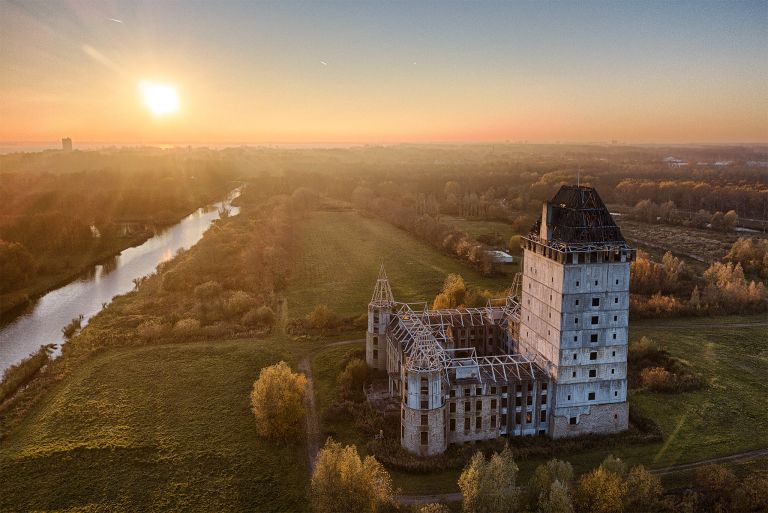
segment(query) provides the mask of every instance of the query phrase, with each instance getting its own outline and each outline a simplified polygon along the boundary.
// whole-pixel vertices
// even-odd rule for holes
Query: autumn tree
[[[663,489],[660,479],[651,473],[644,466],[640,465],[634,467],[630,470],[626,480],[627,488],[627,492],[625,503],[627,511],[639,512],[655,511],[659,509],[659,504],[662,498]]]
[[[440,292],[436,297],[433,304],[433,309],[455,308],[464,304],[465,296],[467,292],[467,287],[462,277],[457,274],[449,274],[446,278]]]
[[[345,447],[329,438],[318,454],[310,485],[310,497],[313,509],[318,513],[333,513],[344,511],[366,513],[374,513],[392,501],[393,489],[390,475],[374,457],[370,456],[361,459],[355,447],[350,445]]]
[[[336,326],[338,322],[338,315],[330,308],[326,305],[323,304],[317,305],[307,317],[307,323],[310,328],[323,330],[332,328]]]
[[[33,275],[36,269],[36,265],[32,255],[21,243],[11,242],[0,240],[0,276],[3,278],[0,281],[0,292],[10,291],[27,283]]]
[[[614,472],[608,470],[601,465],[589,473],[582,476],[574,493],[574,501],[577,511],[584,513],[621,513],[623,509],[623,503],[627,488],[621,476]]]
[[[540,497],[538,504],[537,513],[574,513],[574,508],[569,491],[568,485],[556,479],[552,484],[547,494]]]
[[[303,428],[303,420],[305,416],[304,398],[306,393],[307,378],[302,374],[294,373],[285,362],[282,361],[274,365],[263,368],[253,386],[251,397],[252,410],[256,418],[256,424],[258,432],[262,436],[284,441],[301,433]]]
[[[571,464],[557,459],[552,459],[545,464],[539,465],[535,470],[529,481],[526,496],[529,509],[534,510],[541,507],[542,500],[549,500],[550,491],[554,483],[557,482],[567,487],[573,476],[573,470]]]
[[[518,468],[514,461],[511,450],[507,447],[500,453],[495,453],[488,461],[479,450],[472,458],[459,477],[458,483],[463,495],[463,508],[465,513],[504,513],[516,511],[518,507],[519,493],[516,483]]]

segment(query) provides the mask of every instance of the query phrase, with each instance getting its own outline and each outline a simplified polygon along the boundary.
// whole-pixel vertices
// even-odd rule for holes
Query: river
[[[59,348],[65,341],[61,329],[74,318],[83,315],[85,321],[100,311],[105,303],[109,303],[115,296],[127,293],[134,288],[134,280],[154,272],[158,264],[171,259],[179,249],[191,247],[199,241],[212,222],[219,218],[219,209],[224,206],[229,207],[231,215],[235,215],[240,211],[228,203],[236,197],[239,191],[235,191],[224,201],[199,209],[176,224],[159,232],[139,246],[128,248],[109,261],[95,266],[73,281],[40,297],[18,316],[0,326],[0,376],[4,370],[37,350],[40,346],[53,343]]]

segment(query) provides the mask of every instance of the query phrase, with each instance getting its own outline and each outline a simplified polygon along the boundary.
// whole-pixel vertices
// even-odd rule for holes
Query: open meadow
[[[368,441],[351,423],[322,415],[336,399],[336,377],[350,357],[361,354],[362,342],[328,345],[365,336],[360,332],[347,332],[324,338],[299,339],[276,333],[264,338],[154,345],[106,350],[95,354],[53,386],[0,445],[0,510],[61,510],[306,511],[309,473],[304,440],[283,446],[258,438],[249,404],[249,391],[261,368],[284,359],[294,368],[305,357],[312,365],[321,436],[330,434],[345,442],[363,445]],[[690,363],[708,382],[702,390],[678,394],[633,392],[630,401],[662,428],[664,442],[612,447],[551,454],[573,462],[577,473],[590,469],[611,452],[634,464],[639,463],[658,468],[768,447],[768,412],[765,407],[768,369],[767,323],[765,316],[647,320],[630,323],[631,340],[647,335],[668,348],[671,354]],[[392,226],[351,211],[314,211],[298,232],[293,260],[296,269],[285,293],[291,318],[306,314],[316,304],[325,303],[344,316],[364,313],[380,262],[386,266],[396,298],[410,301],[432,299],[448,273],[458,272],[472,285],[501,292],[508,284],[479,274]],[[395,484],[404,494],[421,494],[457,491],[458,468],[429,474],[392,473]],[[523,481],[542,459],[518,460]],[[766,469],[765,457],[747,463],[751,468]],[[675,474],[663,476],[670,483],[675,483]]]
[[[375,284],[380,264],[384,264],[396,300],[406,302],[432,302],[448,274],[457,273],[463,276],[467,284],[502,294],[511,285],[496,278],[484,277],[455,258],[443,254],[406,232],[378,219],[364,216],[352,210],[321,210],[312,213],[309,218],[298,227],[292,266],[294,272],[287,290],[288,316],[293,318],[305,315],[317,304],[325,304],[341,315],[359,315],[365,313]]]
[[[304,445],[300,442],[283,446],[258,438],[250,409],[249,392],[262,367],[283,359],[293,365],[307,346],[295,346],[279,336],[261,340],[238,340],[225,342],[177,344],[112,350],[92,357],[52,390],[0,446],[0,511],[56,510],[101,511],[306,511],[306,490],[308,475]]]

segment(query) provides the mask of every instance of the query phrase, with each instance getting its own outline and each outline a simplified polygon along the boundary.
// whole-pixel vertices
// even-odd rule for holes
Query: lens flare
[[[179,110],[179,101],[177,91],[172,85],[152,82],[148,81],[143,81],[139,83],[139,89],[145,105],[152,114],[156,116],[163,116],[175,113]]]

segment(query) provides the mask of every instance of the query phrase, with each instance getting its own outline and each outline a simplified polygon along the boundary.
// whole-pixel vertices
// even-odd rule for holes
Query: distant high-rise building
[[[66,138],[62,138],[62,150],[66,152],[72,151],[72,142],[71,138],[67,137]]]

